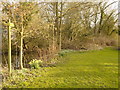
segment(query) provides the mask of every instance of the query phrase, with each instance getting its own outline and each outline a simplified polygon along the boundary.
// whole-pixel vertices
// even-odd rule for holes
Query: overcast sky
[[[117,3],[115,3],[111,6],[109,7],[113,9],[118,9],[118,1],[120,1],[120,0],[62,0],[63,1],[69,2],[67,1],[71,2],[75,2],[76,1],[76,2],[85,1],[96,2],[105,1],[109,3],[111,3],[115,1],[117,1]],[[60,0],[0,0],[0,1],[4,1],[5,2],[6,1],[13,2],[16,1],[14,2],[19,1],[47,1],[45,2],[54,1],[62,1]]]
[[[118,8],[118,4],[118,0],[109,0],[109,3],[116,1],[117,1],[117,3],[113,4],[112,7],[113,8]]]

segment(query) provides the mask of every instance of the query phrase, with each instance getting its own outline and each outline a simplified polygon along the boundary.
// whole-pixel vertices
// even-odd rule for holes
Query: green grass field
[[[13,87],[32,88],[118,88],[118,52],[119,51],[108,48],[107,49],[101,50],[81,52],[79,51],[72,51],[70,52],[65,54],[61,59],[61,63],[57,65],[55,66],[57,67],[45,67],[40,69],[24,70],[22,72],[18,71],[15,71],[15,72],[11,78],[3,83],[3,87]]]

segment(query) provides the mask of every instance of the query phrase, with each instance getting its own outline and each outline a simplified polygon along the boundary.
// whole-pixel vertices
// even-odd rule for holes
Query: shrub
[[[41,60],[33,59],[33,60],[29,62],[29,63],[31,67],[31,68],[38,69],[40,69],[38,68],[42,65],[43,61]]]

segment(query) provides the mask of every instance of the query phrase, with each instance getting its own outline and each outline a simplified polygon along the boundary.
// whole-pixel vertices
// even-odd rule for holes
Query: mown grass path
[[[118,52],[117,50],[107,49],[103,49],[105,50],[96,51],[78,52],[80,51],[66,53],[65,56],[60,60],[64,62],[60,64],[55,67],[45,67],[40,69],[26,70],[22,73],[17,73],[17,75],[13,75],[13,76],[10,80],[5,82],[4,87],[12,87],[35,88],[117,88],[118,86]]]

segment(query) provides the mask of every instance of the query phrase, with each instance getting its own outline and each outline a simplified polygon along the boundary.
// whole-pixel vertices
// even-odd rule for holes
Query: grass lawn
[[[15,87],[24,88],[65,88],[118,88],[118,52],[119,51],[108,48],[107,48],[103,50],[93,51],[87,51],[85,52],[75,51],[67,53],[61,58],[61,62],[63,62],[59,64],[55,67],[44,67],[39,69],[35,69],[29,70],[29,69],[21,71],[14,71],[13,76],[9,79],[3,83],[3,87],[8,87],[17,88]]]

